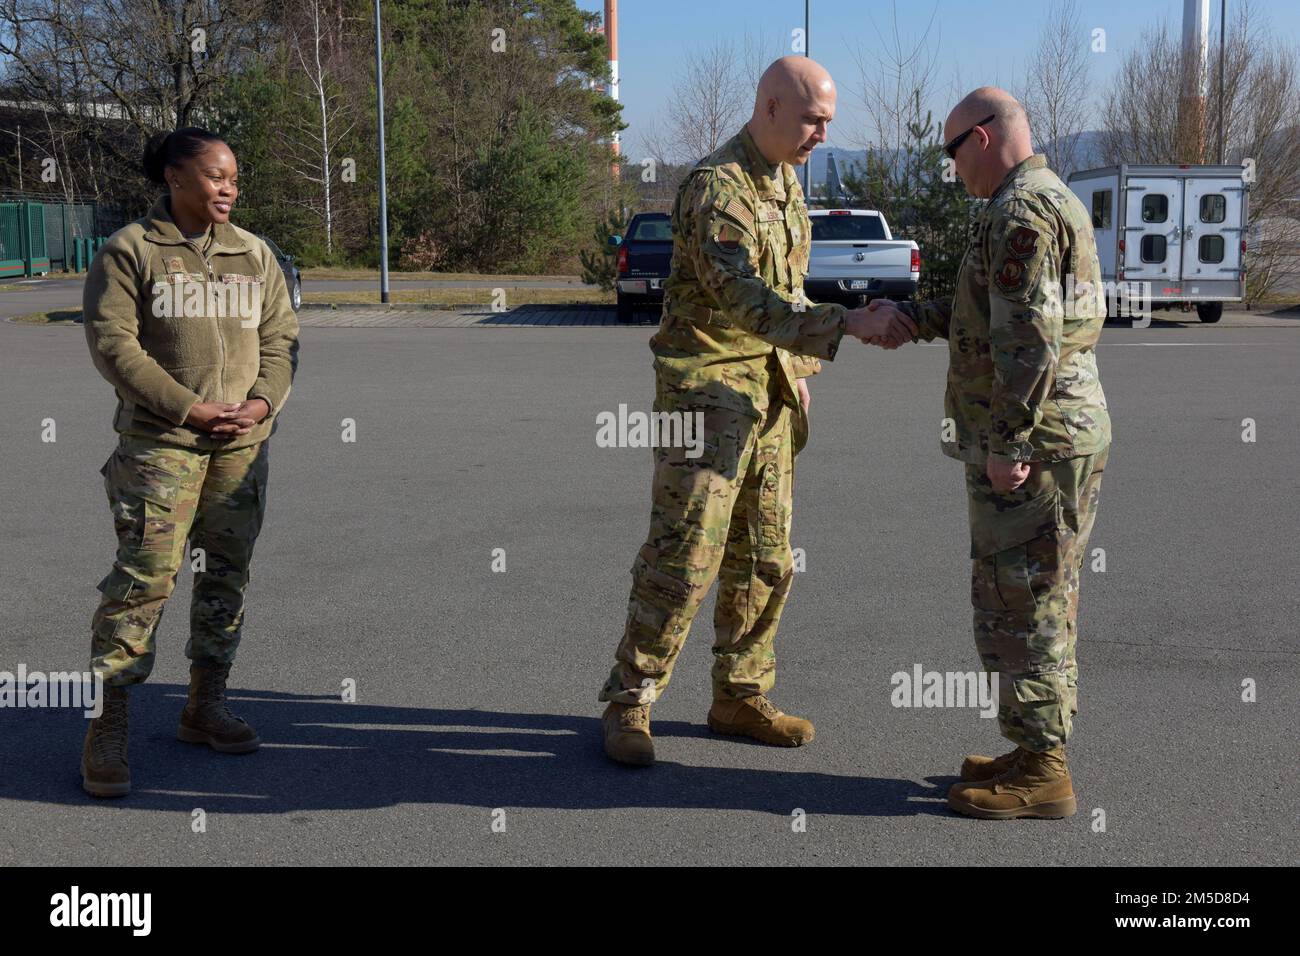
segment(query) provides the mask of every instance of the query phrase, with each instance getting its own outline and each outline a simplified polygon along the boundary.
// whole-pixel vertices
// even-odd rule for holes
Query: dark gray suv
[[[264,235],[259,235],[273,253],[283,273],[293,309],[297,312],[301,305],[301,275],[299,270],[294,264],[294,256],[285,253],[268,237]]]

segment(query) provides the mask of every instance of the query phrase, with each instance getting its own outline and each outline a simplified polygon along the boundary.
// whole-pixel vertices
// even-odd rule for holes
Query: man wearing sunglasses
[[[946,152],[971,196],[989,201],[977,218],[952,300],[896,305],[877,300],[872,311],[901,313],[915,320],[919,339],[947,338],[951,346],[941,449],[965,464],[970,527],[975,641],[985,669],[999,674],[999,724],[1016,749],[1000,757],[969,756],[948,796],[951,809],[976,818],[1065,817],[1077,810],[1064,750],[1077,708],[1076,627],[1080,578],[1111,438],[1110,420],[1093,351],[1106,318],[1099,265],[1088,211],[1034,150],[1024,109],[1004,90],[984,86],[956,106],[945,123]]]

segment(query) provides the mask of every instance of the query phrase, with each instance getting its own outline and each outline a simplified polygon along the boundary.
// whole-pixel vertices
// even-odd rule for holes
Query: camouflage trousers
[[[145,680],[154,666],[154,634],[183,562],[190,559],[194,569],[189,638],[184,652],[191,660],[218,663],[233,662],[240,638],[250,559],[263,520],[268,470],[266,442],[240,449],[205,451],[169,445],[126,435],[102,469],[119,545],[112,571],[97,585],[103,596],[92,620],[92,668],[102,674],[107,685],[127,685]]]
[[[715,699],[740,698],[768,693],[775,680],[774,636],[794,577],[790,538],[794,455],[791,408],[777,400],[767,416],[758,420],[730,410],[707,407],[684,410],[704,414],[704,454],[690,459],[682,448],[656,448],[649,533],[632,566],[632,586],[624,634],[616,653],[616,663],[598,699],[626,703],[650,702],[667,686],[675,660],[686,639],[694,617],[716,577],[720,581],[715,610],[712,679]]]
[[[999,673],[999,721],[1002,734],[1020,747],[1039,753],[1067,742],[1078,707],[1077,621],[1080,579],[1098,503],[1100,486],[1109,448],[1096,454],[1057,462],[1034,462],[1028,480],[1013,493],[995,493],[982,466],[966,464],[966,472],[973,561],[971,598],[974,611],[975,642],[985,670]]]

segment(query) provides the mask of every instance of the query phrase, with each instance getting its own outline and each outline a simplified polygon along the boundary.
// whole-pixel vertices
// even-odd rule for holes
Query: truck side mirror
[[[617,247],[621,245],[623,240],[623,236],[615,234],[610,236],[607,241],[607,244],[611,247]]]

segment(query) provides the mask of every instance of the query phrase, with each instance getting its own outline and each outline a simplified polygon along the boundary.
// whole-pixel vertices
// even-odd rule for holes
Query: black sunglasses
[[[969,137],[976,127],[985,125],[996,119],[996,113],[991,115],[980,121],[956,137],[950,142],[943,147],[945,152],[951,159],[955,160],[955,154],[964,141]]]

